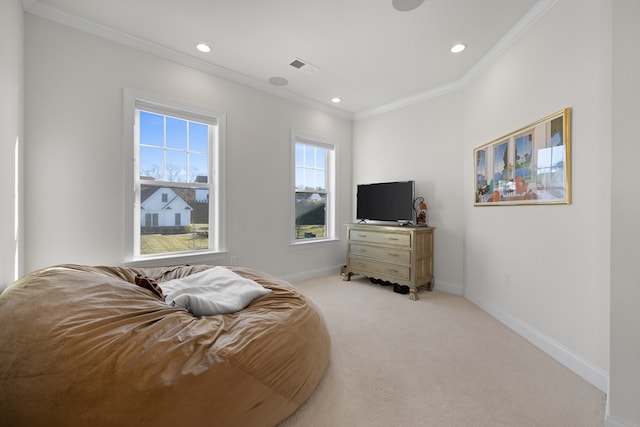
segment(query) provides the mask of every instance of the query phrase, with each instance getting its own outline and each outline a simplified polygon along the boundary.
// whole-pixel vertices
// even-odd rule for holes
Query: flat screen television
[[[386,182],[367,184],[361,184],[357,185],[357,207],[356,218],[361,221],[391,221],[405,223],[413,223],[414,211],[413,203],[414,199],[414,181],[400,181],[398,182]]]

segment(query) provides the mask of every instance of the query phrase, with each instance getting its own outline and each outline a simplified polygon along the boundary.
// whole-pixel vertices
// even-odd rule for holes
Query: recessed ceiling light
[[[455,45],[450,48],[452,49],[450,49],[452,53],[459,53],[466,49],[466,45],[464,44],[458,43],[460,44],[455,44]]]
[[[337,97],[335,97],[330,100],[334,103],[339,103],[341,102],[341,98]]]
[[[209,53],[211,51],[211,47],[208,45],[204,43],[198,43],[196,47],[198,51],[205,53]]]
[[[269,82],[273,85],[278,86],[284,86],[288,84],[288,80],[282,77],[277,76],[269,78]]]

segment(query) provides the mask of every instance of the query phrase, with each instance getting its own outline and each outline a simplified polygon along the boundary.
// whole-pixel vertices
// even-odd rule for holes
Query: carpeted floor
[[[332,340],[331,362],[315,393],[279,427],[437,426],[442,427],[488,426],[523,427],[603,427],[606,398],[604,394],[462,297],[439,291],[420,290],[420,301],[409,301],[408,296],[392,292],[392,287],[376,285],[364,278],[355,278],[346,283],[337,275],[298,282],[294,285],[314,301],[324,315]]]

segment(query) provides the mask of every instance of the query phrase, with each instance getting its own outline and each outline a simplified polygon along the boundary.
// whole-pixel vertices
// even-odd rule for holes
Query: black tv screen
[[[414,214],[413,206],[414,196],[414,181],[403,181],[399,182],[389,182],[366,184],[359,184],[357,187],[357,211],[356,216],[358,220],[385,221],[412,222]]]

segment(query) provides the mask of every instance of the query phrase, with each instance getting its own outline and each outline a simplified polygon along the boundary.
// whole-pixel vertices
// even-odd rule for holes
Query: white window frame
[[[125,208],[124,249],[124,266],[149,266],[204,262],[225,259],[226,251],[226,114],[183,104],[134,89],[124,88],[124,118],[123,122],[124,160],[124,204]],[[209,157],[211,186],[209,190],[210,197],[209,204],[209,249],[203,250],[144,255],[140,255],[140,187],[141,183],[138,160],[139,146],[136,118],[139,109],[217,125],[218,131],[210,143]],[[176,183],[180,186],[186,183]]]
[[[291,233],[290,238],[292,246],[316,244],[336,241],[336,190],[336,144],[329,139],[293,130],[291,130],[291,218],[290,225]],[[295,230],[296,218],[295,201],[296,197],[296,143],[301,143],[309,145],[313,145],[327,150],[326,169],[325,168],[326,176],[327,195],[326,206],[326,236],[322,237],[303,239],[296,239],[296,234]]]

